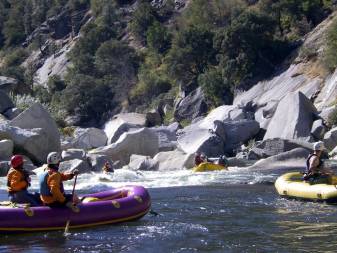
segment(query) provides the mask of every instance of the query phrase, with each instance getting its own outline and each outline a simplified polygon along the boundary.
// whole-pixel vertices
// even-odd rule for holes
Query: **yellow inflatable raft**
[[[303,177],[302,173],[298,172],[290,172],[292,173],[287,173],[281,176],[276,180],[275,185],[277,191],[280,195],[284,197],[304,199],[304,200],[321,201],[330,202],[334,203],[337,202],[337,177],[333,175],[332,182],[334,184],[327,184],[323,183],[311,184],[307,182],[303,181],[302,176]]]
[[[204,172],[209,171],[224,170],[228,170],[226,166],[218,164],[216,164],[209,162],[204,162],[193,168],[193,172]]]

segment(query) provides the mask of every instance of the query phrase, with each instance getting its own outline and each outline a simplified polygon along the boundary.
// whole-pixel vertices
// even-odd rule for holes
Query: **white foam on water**
[[[218,184],[253,184],[275,180],[276,176],[272,174],[253,172],[243,168],[232,167],[228,170],[219,171],[201,172],[196,173],[191,170],[184,169],[171,171],[135,171],[122,169],[116,170],[113,174],[93,173],[82,174],[77,177],[76,190],[82,190],[99,191],[111,188],[121,187],[127,185],[141,185],[148,188],[175,187],[186,186],[211,185]],[[37,176],[32,176],[32,184],[30,188],[31,191],[38,191],[38,180]],[[74,180],[64,182],[65,190],[72,190]],[[6,190],[6,177],[2,177],[0,180],[0,190]]]

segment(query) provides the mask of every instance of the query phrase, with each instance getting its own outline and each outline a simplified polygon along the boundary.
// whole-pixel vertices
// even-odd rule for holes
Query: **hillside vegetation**
[[[0,75],[15,77],[20,83],[14,94],[28,94],[39,99],[54,111],[60,125],[64,125],[63,119],[68,116],[77,116],[81,125],[101,125],[113,114],[122,110],[141,111],[154,106],[162,99],[174,99],[179,89],[187,93],[198,87],[203,89],[210,107],[231,103],[236,92],[250,88],[256,82],[272,75],[278,67],[301,43],[302,38],[335,9],[330,0],[192,0],[181,12],[173,0],[162,1],[72,0],[0,0]],[[72,18],[83,12],[93,17],[80,27],[80,35],[68,56],[72,64],[64,78],[54,76],[49,79],[47,89],[35,84],[34,75],[36,68],[22,64],[32,52],[38,50],[47,55],[57,52],[57,44],[53,35],[40,32],[43,23],[66,10]],[[329,71],[335,70],[337,63],[337,24],[334,24],[327,35],[326,66]],[[72,36],[77,28],[72,20],[67,36]]]

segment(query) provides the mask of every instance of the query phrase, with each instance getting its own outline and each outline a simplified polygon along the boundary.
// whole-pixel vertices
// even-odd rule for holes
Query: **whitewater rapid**
[[[230,167],[228,171],[220,171],[202,172],[196,173],[189,169],[185,169],[170,171],[135,171],[122,169],[116,170],[113,174],[93,173],[79,174],[76,185],[76,190],[93,191],[99,191],[127,185],[141,185],[148,188],[176,187],[189,186],[213,185],[222,184],[252,184],[268,182],[274,182],[277,176],[277,175],[264,172],[253,172],[244,168]],[[32,184],[30,188],[31,191],[38,191],[38,176],[34,175],[32,177]],[[0,177],[0,190],[6,190],[6,177]],[[73,180],[64,182],[65,190],[71,190],[73,186]]]

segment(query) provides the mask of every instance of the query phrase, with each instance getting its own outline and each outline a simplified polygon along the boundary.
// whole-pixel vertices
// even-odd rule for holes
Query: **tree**
[[[236,86],[245,81],[252,79],[253,77],[258,79],[266,76],[272,72],[276,64],[282,61],[287,54],[289,48],[287,42],[281,41],[274,37],[276,23],[269,17],[265,15],[250,11],[248,11],[241,14],[238,18],[234,19],[229,27],[218,32],[215,41],[216,47],[219,53],[218,58],[224,74],[231,83],[232,86]]]
[[[82,75],[74,75],[63,92],[60,99],[60,103],[67,112],[71,114],[75,114],[79,116],[83,125],[91,121],[102,123],[101,121],[107,118],[110,110],[114,107],[115,104],[113,98],[114,95],[110,87],[101,83],[94,78],[90,76]]]
[[[157,21],[155,21],[149,28],[146,34],[147,40],[147,45],[154,50],[159,53],[164,53],[169,49],[171,42],[171,36],[168,31],[167,28]]]
[[[220,69],[215,67],[210,67],[212,68],[208,69],[205,73],[200,75],[198,79],[199,87],[200,85],[205,93],[206,97],[211,103],[212,104],[218,106],[222,104],[231,104],[233,100],[233,93],[231,90],[230,84],[227,79],[223,76]]]
[[[19,44],[24,41],[25,37],[25,33],[23,16],[22,13],[24,13],[24,1],[18,0],[13,0],[11,3],[11,7],[9,11],[8,18],[8,19],[4,24],[3,33],[5,37],[5,43],[7,47],[14,46]]]
[[[97,71],[100,77],[107,75],[112,75],[116,77],[120,77],[122,79],[127,79],[136,75],[136,71],[138,67],[138,59],[134,49],[123,43],[119,41],[115,40],[109,40],[111,41],[104,42],[98,49],[95,55],[95,61],[94,63]]]
[[[156,13],[154,9],[149,2],[145,1],[141,1],[133,15],[132,19],[130,23],[130,29],[132,33],[140,42],[144,43],[146,40],[146,33],[148,29],[153,23],[153,22],[158,19],[156,17]]]
[[[167,64],[169,73],[170,76],[179,80],[183,82],[189,82],[196,79],[200,73],[201,75],[207,68],[209,64],[215,63],[215,51],[213,47],[213,33],[205,28],[197,27],[191,27],[186,30],[179,32],[172,42],[172,47],[168,53],[167,57],[165,59],[165,63]]]

